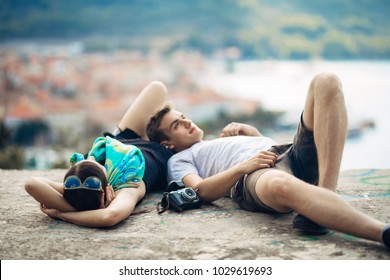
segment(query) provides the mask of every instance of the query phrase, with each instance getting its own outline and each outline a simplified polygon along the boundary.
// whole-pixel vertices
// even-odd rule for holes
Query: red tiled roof
[[[27,104],[18,104],[11,107],[10,107],[8,112],[7,117],[13,118],[26,120],[31,119],[37,119],[42,117],[43,113],[43,112],[34,107]]]

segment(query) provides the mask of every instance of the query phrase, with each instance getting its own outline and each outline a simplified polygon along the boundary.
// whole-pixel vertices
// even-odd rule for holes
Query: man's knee
[[[311,83],[311,89],[312,89],[314,93],[316,98],[320,98],[324,100],[325,101],[332,101],[336,99],[344,99],[343,95],[342,86],[341,82],[337,75],[330,73],[322,73],[317,75],[316,75],[313,79]]]
[[[264,204],[279,212],[283,213],[291,211],[292,208],[290,206],[292,198],[293,192],[293,186],[292,182],[294,177],[288,173],[276,170],[272,170],[265,173],[259,178],[258,182],[258,186],[257,193]]]
[[[268,193],[269,195],[273,197],[277,197],[280,199],[288,199],[290,195],[289,194],[289,193],[291,189],[291,185],[292,175],[288,174],[288,173],[276,170],[272,170],[274,171],[269,171],[263,174],[262,176],[264,181],[263,182],[267,185]]]
[[[337,87],[341,87],[341,82],[338,76],[332,73],[319,73],[321,74],[317,74],[313,79],[312,82],[315,86],[319,86],[323,85]]]

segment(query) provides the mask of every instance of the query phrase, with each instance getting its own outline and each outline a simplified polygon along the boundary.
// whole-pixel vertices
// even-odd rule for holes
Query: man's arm
[[[182,179],[183,182],[186,187],[190,187],[198,190],[198,195],[204,202],[209,203],[222,197],[232,188],[241,177],[256,170],[273,166],[277,158],[275,153],[267,151],[262,151],[250,159],[229,169],[204,179],[195,174],[189,174]]]
[[[122,221],[131,215],[138,201],[140,201],[145,195],[145,185],[141,184],[139,188],[124,188],[116,192],[115,199],[109,204],[107,208],[87,211],[71,212],[61,212],[57,210],[44,207],[41,208],[44,213],[53,218],[60,219],[66,222],[88,227],[111,227]]]
[[[220,137],[225,137],[241,135],[252,136],[262,136],[262,135],[258,130],[258,129],[250,125],[241,123],[232,122],[223,128],[222,133],[221,131]]]

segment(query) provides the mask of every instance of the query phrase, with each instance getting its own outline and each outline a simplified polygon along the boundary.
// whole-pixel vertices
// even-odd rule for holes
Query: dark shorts
[[[311,184],[318,185],[318,164],[316,146],[315,147],[313,132],[305,128],[301,115],[301,120],[299,124],[297,132],[292,143],[272,146],[269,150],[277,154],[278,158],[274,167],[256,170],[252,173],[246,175],[240,179],[232,191],[232,199],[238,203],[242,209],[254,212],[281,213],[264,204],[257,195],[255,189],[256,183],[260,176],[266,172],[272,170],[280,170],[289,173],[302,180]]]

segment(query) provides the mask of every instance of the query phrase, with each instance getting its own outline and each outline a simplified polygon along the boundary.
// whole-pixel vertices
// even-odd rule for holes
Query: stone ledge
[[[136,259],[140,260],[157,259],[214,259],[329,259],[333,260],[342,259],[390,259],[390,251],[380,244],[364,240],[333,231],[324,237],[304,236],[293,229],[291,224],[294,214],[282,216],[267,215],[240,210],[234,202],[226,198],[218,200],[214,204],[180,214],[168,211],[158,216],[155,204],[161,199],[161,194],[150,194],[129,218],[111,229],[96,229],[86,228],[51,219],[40,212],[37,202],[25,192],[23,187],[25,180],[31,176],[41,176],[60,181],[66,170],[48,170],[44,171],[34,170],[0,170],[0,209],[1,213],[0,256],[2,260],[15,259]],[[351,170],[340,173],[339,194],[355,207],[367,214],[383,221],[390,222],[390,170]]]

